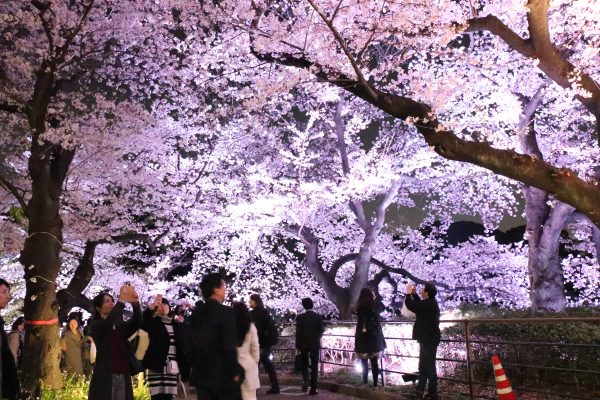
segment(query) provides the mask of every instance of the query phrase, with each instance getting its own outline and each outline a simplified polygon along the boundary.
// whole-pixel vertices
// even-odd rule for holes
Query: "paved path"
[[[294,400],[298,399],[315,400],[356,400],[357,398],[324,390],[319,390],[318,395],[310,396],[306,393],[301,392],[300,386],[281,386],[281,393],[278,395],[270,395],[265,393],[269,389],[269,385],[258,388],[257,395],[258,399],[265,400]],[[197,400],[195,393],[190,393],[186,399],[187,400]]]
[[[278,395],[274,395],[266,394],[266,392],[270,387],[267,385],[260,388],[257,392],[258,399],[265,400],[286,400],[303,399],[310,400],[308,399],[321,400],[354,400],[357,398],[341,394],[329,392],[325,390],[319,389],[318,394],[313,396],[308,395],[308,393],[302,393],[300,386],[280,386],[281,393]]]

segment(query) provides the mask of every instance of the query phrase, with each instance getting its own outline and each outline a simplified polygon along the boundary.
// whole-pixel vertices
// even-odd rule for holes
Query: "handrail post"
[[[323,353],[324,355],[323,349],[319,349],[319,376],[322,377],[323,377],[324,373],[324,368],[323,357]]]
[[[385,357],[383,353],[382,354],[381,359],[381,363],[380,370],[382,386],[386,387],[386,382],[385,365],[385,360],[384,362]]]
[[[469,391],[470,399],[473,400],[475,399],[474,395],[473,380],[474,382],[472,359],[471,332],[471,326],[468,320],[465,320],[464,323],[465,338],[466,350],[466,358],[468,379],[469,387]]]

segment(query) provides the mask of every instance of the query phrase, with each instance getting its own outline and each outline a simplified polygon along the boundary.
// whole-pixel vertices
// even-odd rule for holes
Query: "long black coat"
[[[127,322],[123,321],[123,315],[124,303],[117,302],[108,317],[104,319],[96,315],[90,324],[90,335],[93,339],[97,350],[96,364],[93,371],[89,389],[88,400],[105,400],[110,399],[112,394],[111,353],[109,338],[110,332],[113,328],[121,331],[125,341],[141,327],[142,319],[142,315],[139,303],[133,303],[133,315]],[[126,388],[126,400],[133,400],[133,389],[130,375],[126,374],[125,380]]]
[[[153,310],[149,309],[143,313],[143,321],[142,328],[148,333],[149,341],[149,345],[147,349],[142,363],[144,367],[153,371],[161,372],[166,364],[170,341],[168,332],[160,317],[155,315]],[[177,322],[173,319],[172,323],[175,338],[176,360],[179,367],[182,380],[187,380],[189,373],[189,369],[186,357],[184,353],[184,344],[185,336],[183,324]]]
[[[8,338],[3,328],[0,328],[1,352],[1,356],[2,368],[0,372],[2,375],[2,381],[0,397],[11,400],[15,400],[18,398],[20,390],[18,375],[13,354],[12,354],[8,345]],[[4,321],[0,316],[0,327],[4,327]]]
[[[355,335],[355,353],[377,353],[382,351],[386,348],[386,344],[378,314],[374,311],[370,311],[366,312],[358,312],[358,318]]]
[[[257,329],[258,336],[259,340],[259,345],[261,349],[271,347],[273,342],[274,342],[278,339],[270,337],[270,335],[274,334],[274,329],[275,323],[272,317],[265,307],[257,307],[250,311],[251,318]]]
[[[406,307],[416,315],[416,319],[413,328],[413,333],[412,337],[420,343],[433,344],[439,344],[441,335],[439,327],[440,311],[437,301],[433,298],[428,298],[423,300],[416,294],[407,294],[405,301]]]
[[[324,329],[323,319],[321,315],[311,310],[307,310],[306,312],[297,316],[296,321],[296,342],[295,347],[299,350],[314,350],[320,348],[320,342]]]
[[[198,303],[190,318],[190,324],[188,336],[189,359],[191,367],[190,384],[200,388],[207,388],[228,387],[234,384],[233,378],[241,373],[241,368],[237,362],[237,341],[235,316],[232,308],[225,306],[213,299],[209,299],[204,303]]]

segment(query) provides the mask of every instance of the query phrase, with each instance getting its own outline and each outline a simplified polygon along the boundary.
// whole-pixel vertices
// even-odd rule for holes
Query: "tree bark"
[[[547,192],[530,186],[524,186],[523,190],[526,204],[525,211],[528,246],[528,269],[530,285],[530,296],[531,306],[534,311],[549,311],[558,312],[564,310],[566,303],[566,295],[564,289],[564,277],[559,253],[560,239],[560,234],[566,222],[576,209],[559,201],[553,209],[547,204],[549,197]],[[534,119],[535,113],[542,100],[546,85],[542,85],[531,99],[520,96],[523,108],[520,118],[518,133],[522,152],[538,159],[542,160],[543,156],[537,143]]]
[[[386,210],[396,197],[397,193],[401,186],[401,180],[397,179],[392,182],[391,186],[376,206],[375,219],[372,221],[366,217],[365,208],[363,202],[359,201],[351,201],[350,206],[356,217],[358,224],[364,232],[364,236],[355,263],[355,267],[352,279],[348,288],[348,296],[347,303],[344,308],[344,313],[350,313],[354,304],[357,302],[361,290],[368,285],[370,267],[372,258],[373,248],[384,225]],[[344,176],[348,176],[350,172],[350,168],[346,144],[345,143],[345,125],[342,115],[343,101],[339,101],[337,105],[334,120],[339,152]]]
[[[28,235],[19,259],[24,268],[26,283],[26,294],[24,304],[24,315],[27,320],[23,361],[23,386],[24,396],[40,396],[42,387],[56,389],[61,387],[62,381],[59,365],[61,353],[59,342],[56,295],[56,279],[61,265],[60,256],[63,241],[62,232],[63,224],[59,212],[63,183],[75,152],[41,140],[40,135],[45,131],[45,122],[55,74],[55,64],[45,60],[39,70],[32,99],[29,105],[28,119],[32,130],[31,153],[28,165],[28,170],[32,184],[31,197],[25,209],[29,224]]]

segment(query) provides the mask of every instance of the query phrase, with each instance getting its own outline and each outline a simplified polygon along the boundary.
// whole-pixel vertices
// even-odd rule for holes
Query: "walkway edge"
[[[330,392],[342,394],[366,400],[406,400],[408,399],[403,393],[390,393],[372,390],[367,387],[359,387],[332,382],[324,380],[319,380],[318,385],[318,389],[326,390]],[[301,386],[302,382],[301,378],[285,377],[280,377],[279,382],[281,386]],[[260,378],[261,385],[269,385],[269,378],[265,375],[261,375]]]

